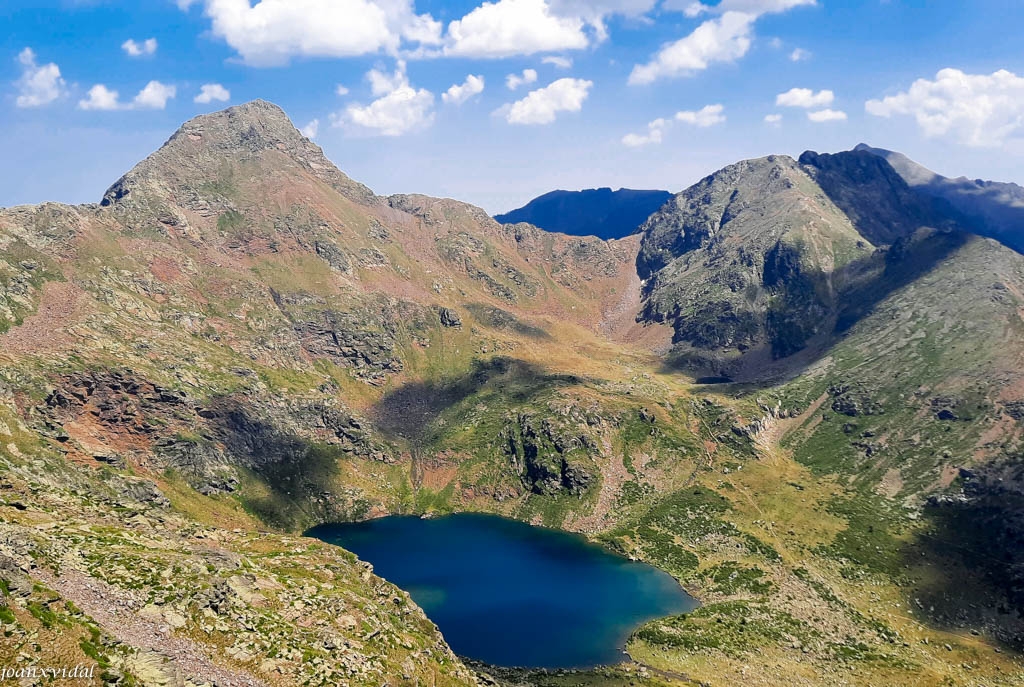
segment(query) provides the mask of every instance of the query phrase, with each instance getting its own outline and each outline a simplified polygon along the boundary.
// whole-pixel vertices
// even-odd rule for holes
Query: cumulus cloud
[[[796,62],[804,61],[811,58],[811,53],[804,49],[797,47],[790,53],[789,57],[791,61]]]
[[[607,37],[606,21],[611,15],[640,16],[652,10],[659,0],[486,0],[460,18],[448,23],[447,30],[429,14],[417,14],[414,0],[176,0],[184,12],[198,4],[210,22],[211,33],[231,46],[247,64],[259,66],[281,65],[296,57],[345,57],[381,53],[404,57],[446,54],[465,57],[496,58],[584,48]]]
[[[88,92],[86,98],[79,101],[78,108],[85,110],[112,110],[119,109],[123,106],[119,103],[119,95],[117,91],[109,89],[104,84],[96,84]]]
[[[635,148],[653,144],[659,144],[663,141],[665,130],[668,126],[669,122],[663,118],[659,118],[649,123],[645,134],[636,134],[632,133],[625,135],[622,139],[622,144],[628,147]]]
[[[138,43],[132,39],[126,40],[121,46],[122,50],[131,57],[137,57],[153,55],[157,51],[158,43],[155,38],[150,38]]]
[[[254,4],[249,0],[179,0],[178,5],[186,10],[193,4],[202,4],[205,16],[209,18],[213,35],[222,39],[238,53],[247,64],[258,66],[284,65],[293,57],[346,57],[385,52],[395,54],[405,42],[423,45],[440,45],[442,25],[429,15],[416,14],[412,0],[259,0]]]
[[[824,109],[822,110],[807,112],[807,116],[810,121],[818,123],[838,121],[843,121],[847,120],[847,114],[842,111],[838,111],[830,109]]]
[[[230,100],[230,91],[217,82],[212,84],[202,84],[200,93],[194,98],[194,102],[202,104],[208,104],[214,101],[223,102]]]
[[[103,84],[94,85],[87,93],[87,97],[79,101],[78,107],[83,110],[105,110],[164,109],[168,101],[176,96],[177,87],[152,80],[130,102],[124,103],[120,101],[118,91],[110,89]]]
[[[671,120],[660,118],[649,123],[645,134],[628,134],[622,138],[622,143],[628,147],[638,147],[653,144],[660,144],[673,121],[702,128],[706,128],[725,122],[724,106],[720,104],[712,104],[695,111],[688,110],[677,112]]]
[[[314,139],[317,137],[319,130],[319,119],[314,119],[305,126],[300,129],[300,133],[307,138]]]
[[[751,29],[756,16],[739,12],[728,12],[720,17],[706,21],[686,37],[664,46],[648,64],[634,66],[629,79],[630,84],[649,84],[661,78],[689,75],[708,68],[712,63],[735,61],[746,54],[751,44]]]
[[[621,15],[629,17],[635,17],[645,14],[654,8],[657,0],[548,0],[553,12],[558,15],[575,17],[580,19],[593,28],[597,40],[602,41],[607,38],[606,19],[612,15]]]
[[[429,91],[412,87],[408,81],[405,62],[399,62],[395,72],[390,74],[377,70],[372,70],[366,74],[372,93],[377,99],[367,105],[353,104],[340,113],[332,114],[332,124],[346,129],[351,133],[364,135],[399,136],[428,127],[433,121],[434,94]]]
[[[706,106],[697,111],[680,111],[674,116],[677,121],[693,125],[702,128],[706,128],[726,121],[724,114],[724,106],[720,104],[716,104]]]
[[[485,86],[485,81],[483,75],[468,75],[464,83],[452,85],[442,96],[442,100],[446,103],[458,105],[463,103],[470,98],[482,92]]]
[[[536,82],[538,78],[538,73],[533,69],[524,69],[521,75],[513,74],[509,74],[506,78],[506,85],[509,90],[514,90],[523,85],[528,85]]]
[[[815,93],[812,89],[802,88],[793,88],[788,91],[777,96],[775,102],[776,106],[790,107],[813,108],[827,107],[833,103],[835,98],[833,90],[821,90]]]
[[[549,124],[555,120],[559,112],[579,112],[593,85],[593,81],[571,78],[562,78],[545,87],[531,92],[524,98],[504,108],[506,121],[511,124],[522,125],[530,125]]]
[[[543,64],[549,64],[560,69],[568,69],[572,67],[574,61],[570,58],[561,56],[548,56],[541,59]]]
[[[173,99],[176,95],[176,87],[172,85],[167,85],[155,80],[149,82],[136,96],[133,100],[132,105],[134,109],[164,109],[168,100]]]
[[[559,16],[554,13],[546,0],[499,0],[495,2],[485,2],[462,18],[449,24],[444,52],[450,55],[483,58],[498,58],[542,52],[586,48],[589,41],[584,29],[585,21],[579,16]]]
[[[926,137],[948,137],[959,143],[974,147],[997,147],[1024,133],[1024,78],[1006,70],[999,70],[990,75],[972,75],[956,69],[947,68],[938,72],[934,80],[922,79],[915,81],[907,91],[877,100],[869,100],[866,104],[866,112],[879,117],[912,116]]]
[[[65,84],[58,66],[54,63],[39,65],[36,59],[36,55],[31,48],[26,47],[18,54],[18,61],[21,67],[21,76],[15,83],[18,93],[16,100],[17,108],[28,108],[45,106],[65,94]]]
[[[747,54],[753,39],[753,25],[758,18],[766,14],[783,12],[796,7],[816,4],[816,0],[724,0],[713,6],[690,0],[666,0],[661,9],[681,11],[691,18],[704,14],[718,15],[705,21],[690,34],[672,43],[664,45],[647,64],[635,66],[629,78],[629,84],[649,84],[661,78],[687,76],[708,68],[711,64],[733,62]]]
[[[769,114],[764,117],[764,122],[770,125],[776,126],[780,125],[783,119],[783,115],[776,113],[772,113],[774,114]]]

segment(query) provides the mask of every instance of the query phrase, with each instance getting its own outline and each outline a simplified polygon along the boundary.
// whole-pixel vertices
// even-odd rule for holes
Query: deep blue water
[[[630,633],[647,620],[688,611],[697,605],[669,575],[650,566],[616,556],[578,536],[494,516],[463,513],[430,520],[399,516],[358,523],[319,526],[306,534],[347,549],[374,565],[375,572],[407,591],[438,626],[455,653],[495,665],[558,668],[580,668],[615,663],[624,659],[623,647]]]

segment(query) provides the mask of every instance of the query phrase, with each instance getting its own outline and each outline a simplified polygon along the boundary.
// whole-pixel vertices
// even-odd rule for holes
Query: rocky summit
[[[632,234],[616,241],[548,232],[527,223],[501,224],[464,202],[413,195],[380,197],[339,170],[271,103],[257,101],[188,121],[164,146],[112,185],[100,203],[74,207],[51,203],[0,212],[0,666],[95,665],[94,684],[149,685],[1024,685],[1024,260],[1003,225],[981,225],[962,190],[911,174],[901,158],[872,149],[741,161],[672,196]],[[566,672],[495,668],[458,658],[414,601],[348,552],[300,535],[313,525],[396,514],[436,515],[459,511],[492,513],[574,532],[671,574],[702,603],[691,613],[654,620],[633,632],[620,665]]]

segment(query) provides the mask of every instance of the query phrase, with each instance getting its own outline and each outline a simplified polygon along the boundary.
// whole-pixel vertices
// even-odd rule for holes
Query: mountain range
[[[551,232],[557,232],[577,236],[594,236],[604,239],[621,239],[635,232],[641,223],[671,198],[672,194],[666,191],[599,188],[577,191],[552,191],[533,200],[523,207],[494,217],[497,221],[507,224],[528,223]]]
[[[954,179],[941,176],[911,160],[903,154],[859,144],[855,150],[869,152],[887,160],[907,184],[923,194],[945,200],[964,216],[971,229],[980,235],[992,237],[1021,253],[1024,249],[1024,188],[1016,184],[961,177]]]
[[[927,176],[903,157],[872,149],[741,161],[666,199],[611,241],[496,220],[467,203],[415,195],[379,196],[343,173],[271,103],[256,101],[193,119],[109,189],[98,204],[22,206],[0,210],[0,618],[0,665],[82,662],[100,666],[105,684],[338,685],[1023,684],[1024,578],[1024,256],[1012,249],[1014,189]],[[487,512],[571,531],[673,574],[702,604],[692,613],[651,621],[631,635],[623,665],[565,673],[490,668],[462,660],[410,598],[348,552],[300,536],[311,525],[397,514],[435,515],[458,511]],[[582,209],[570,211],[575,229],[591,221]]]

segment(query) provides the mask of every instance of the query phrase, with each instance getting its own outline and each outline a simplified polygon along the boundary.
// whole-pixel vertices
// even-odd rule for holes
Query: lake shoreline
[[[532,524],[492,514],[463,513],[431,518],[409,515],[367,519],[359,522],[322,525],[307,531],[304,535],[345,548],[372,565],[376,573],[407,592],[441,631],[455,653],[489,665],[516,666],[524,670],[592,670],[633,662],[626,650],[631,635],[647,622],[692,611],[700,602],[688,594],[676,578],[650,564],[631,559],[582,534]]]

